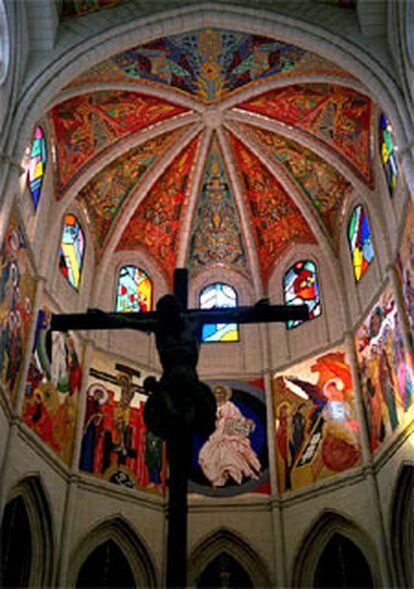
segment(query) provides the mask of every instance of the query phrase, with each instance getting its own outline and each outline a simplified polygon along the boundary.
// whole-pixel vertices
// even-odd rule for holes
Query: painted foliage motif
[[[413,372],[413,359],[410,353],[405,348],[396,306],[390,287],[388,286],[356,332],[355,343],[359,368],[363,400],[369,430],[371,451],[375,452],[399,425],[404,414],[412,406],[414,381]]]
[[[372,187],[373,179],[371,161],[370,134],[372,104],[369,98],[351,89],[341,86],[325,84],[295,84],[286,87],[270,91],[242,104],[237,107],[274,119],[291,126],[320,141],[330,148],[334,149],[336,153],[357,176],[366,183]]]
[[[182,136],[183,129],[178,129],[151,139],[142,145],[131,150],[107,166],[86,185],[78,194],[78,199],[85,206],[94,229],[95,243],[101,249],[114,221],[128,196],[137,185],[145,173],[149,171],[171,145]]]
[[[57,186],[60,193],[81,174],[96,156],[120,140],[143,128],[183,112],[187,109],[172,104],[157,97],[146,96],[135,92],[121,91],[101,91],[83,94],[67,100],[59,104],[52,109],[51,120],[54,130],[57,162],[56,167]]]
[[[126,265],[121,268],[118,277],[117,293],[115,309],[118,312],[146,312],[152,310],[152,281],[145,271],[133,265]]]
[[[264,79],[272,77],[288,77],[299,74],[322,73],[345,77],[350,75],[331,62],[302,48],[266,37],[231,31],[206,28],[179,35],[162,38],[115,55],[108,60],[92,68],[75,81],[75,85],[99,81],[114,81],[139,80],[149,83],[165,84],[185,93],[189,93],[205,103],[215,102],[247,85],[258,84]]]
[[[226,284],[217,282],[206,286],[201,292],[199,298],[199,305],[201,309],[224,308],[232,308],[237,307],[238,303],[237,297],[237,293],[234,288]],[[235,342],[239,340],[239,332],[237,324],[204,324],[202,328],[202,343],[225,342]]]
[[[26,383],[23,416],[24,421],[66,464],[70,464],[73,449],[78,409],[78,401],[82,380],[80,346],[74,334],[50,331],[51,311],[45,307],[38,311],[34,343]]]
[[[268,469],[264,383],[261,379],[253,382],[231,381],[224,381],[209,383],[217,399],[217,409],[216,430],[207,438],[194,436],[192,467],[189,482],[189,492],[197,493],[213,497],[233,496],[248,492],[270,493]]]
[[[85,241],[83,231],[76,217],[69,213],[65,218],[59,251],[59,269],[71,286],[78,290],[80,282],[85,248]]]
[[[88,377],[88,384],[86,394],[86,407],[81,450],[80,469],[116,484],[134,488],[150,490],[160,493],[165,492],[165,453],[162,440],[146,429],[143,418],[143,411],[146,398],[142,393],[142,380],[149,374],[144,374],[135,366],[109,354],[94,350]]]
[[[115,6],[130,1],[128,0],[57,0],[60,10],[60,17],[62,18],[76,16],[80,16],[99,11],[103,9]]]
[[[35,211],[36,211],[38,206],[43,182],[44,178],[47,159],[46,145],[46,141],[42,127],[38,126],[35,131],[31,151],[27,174],[27,179],[32,198]]]
[[[374,253],[370,229],[367,216],[364,209],[361,205],[357,205],[352,212],[348,226],[348,240],[351,253],[355,279],[358,282],[365,273],[374,258]]]
[[[21,369],[25,351],[31,323],[35,289],[35,280],[30,263],[26,238],[18,218],[17,211],[13,207],[0,253],[1,271],[0,284],[0,360],[1,382],[10,399],[14,402],[21,375]]]
[[[406,222],[401,240],[398,258],[398,264],[402,288],[403,297],[411,330],[414,332],[414,207],[410,202],[406,216]]]
[[[321,315],[321,303],[316,264],[310,260],[297,261],[285,274],[283,279],[284,301],[286,305],[307,305],[309,313],[309,321]],[[289,320],[286,325],[288,329],[294,328],[304,322],[300,320]]]
[[[171,280],[176,263],[180,225],[188,200],[188,196],[192,181],[194,165],[198,154],[199,139],[197,136],[175,159],[166,171],[152,187],[144,201],[138,207],[124,231],[117,246],[116,250],[127,250],[134,249],[144,246],[158,263],[167,276]]]
[[[287,194],[281,185],[253,153],[248,150],[240,141],[230,134],[230,139],[242,184],[246,194],[252,223],[252,227],[259,257],[263,279],[266,283],[277,259],[281,256],[288,246],[294,243],[315,243],[315,238],[309,226],[296,205]]]
[[[240,220],[233,197],[224,162],[217,140],[214,139],[206,160],[204,176],[199,200],[195,217],[190,245],[189,262],[190,268],[194,270],[204,267],[209,264],[220,263],[227,263],[245,270],[247,262],[241,229]]]
[[[342,212],[352,188],[351,184],[329,164],[309,149],[290,139],[260,128],[247,125],[240,125],[247,135],[257,141],[265,150],[268,155],[286,168],[297,182],[318,212],[331,237],[337,239],[338,227]]]
[[[358,465],[361,459],[359,435],[360,428],[356,417],[354,403],[354,388],[349,362],[343,348],[336,348],[331,351],[301,363],[275,375],[273,383],[276,421],[276,451],[279,492],[295,490],[349,469]]]

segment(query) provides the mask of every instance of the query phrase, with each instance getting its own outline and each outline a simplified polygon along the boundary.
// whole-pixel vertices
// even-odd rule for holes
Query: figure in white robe
[[[251,446],[249,437],[255,426],[254,421],[244,417],[236,405],[230,401],[232,393],[231,388],[221,385],[216,385],[213,390],[217,403],[216,428],[199,452],[199,463],[203,472],[214,487],[222,487],[231,478],[240,485],[245,477],[257,480],[261,471],[261,464],[255,452]]]

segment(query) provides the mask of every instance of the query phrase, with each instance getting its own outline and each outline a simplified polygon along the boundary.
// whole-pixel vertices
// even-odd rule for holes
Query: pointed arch
[[[353,543],[365,560],[369,568],[373,582],[373,586],[380,586],[379,569],[380,571],[377,552],[372,540],[356,523],[342,515],[331,510],[325,510],[307,532],[299,546],[294,560],[291,587],[313,587],[318,564],[322,555],[330,540],[335,536],[341,536]]]
[[[238,293],[234,287],[226,283],[220,281],[211,283],[205,286],[199,293],[199,306],[201,309],[224,308],[233,308],[238,306]],[[204,324],[202,331],[202,343],[215,342],[239,342],[239,329],[238,324]]]
[[[77,579],[80,571],[87,558],[93,553],[96,548],[108,542],[113,542],[127,560],[137,587],[158,587],[159,585],[153,559],[149,552],[148,548],[129,522],[123,516],[118,516],[102,522],[89,531],[74,550],[69,566],[68,581],[68,586],[76,586]]]
[[[188,562],[188,586],[196,586],[198,580],[206,567],[222,554],[226,554],[235,560],[240,564],[250,578],[254,587],[270,587],[274,586],[272,582],[266,565],[256,551],[250,546],[248,542],[235,532],[226,528],[222,527],[210,534],[200,541],[191,553]]]
[[[141,268],[133,264],[125,264],[119,269],[117,281],[117,286],[115,308],[116,312],[144,312],[152,310],[153,302],[153,285],[152,280],[148,273]]]
[[[43,183],[45,175],[47,160],[46,138],[42,126],[38,125],[35,130],[33,136],[27,172],[27,182],[32,198],[34,209],[36,212],[39,202]]]
[[[379,155],[391,198],[393,196],[397,185],[398,175],[398,164],[392,126],[386,115],[384,113],[380,113],[379,120],[379,126],[378,130],[379,136]]]
[[[409,587],[414,586],[414,559],[413,555],[414,535],[414,463],[403,464],[400,470],[398,478],[394,487],[393,498],[391,505],[391,524],[390,528],[391,532],[391,547],[399,586]]]
[[[55,548],[53,524],[49,501],[43,484],[39,476],[33,475],[22,480],[14,486],[9,495],[5,513],[7,513],[7,506],[12,506],[13,502],[20,506],[24,505],[27,521],[30,528],[31,550],[28,578],[30,587],[38,587],[51,586],[53,582]]]
[[[358,204],[353,208],[348,222],[347,231],[348,240],[352,261],[355,281],[359,282],[374,259],[374,253],[372,235],[366,211],[362,205]]]
[[[316,263],[309,259],[296,261],[285,273],[283,279],[284,302],[288,305],[295,305],[304,304],[308,307],[309,313],[309,320],[315,319],[321,315],[321,302],[318,275]],[[303,321],[297,320],[291,320],[287,322],[287,328],[291,329],[303,323]]]
[[[85,237],[84,232],[76,215],[68,212],[65,216],[60,242],[59,251],[59,269],[70,285],[79,291],[85,252]]]

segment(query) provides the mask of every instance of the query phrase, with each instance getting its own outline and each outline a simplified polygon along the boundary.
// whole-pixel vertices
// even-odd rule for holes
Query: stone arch
[[[0,86],[5,82],[8,72],[9,67],[10,51],[10,34],[7,15],[4,0],[0,0]]]
[[[123,517],[119,516],[105,521],[95,527],[83,538],[75,549],[70,560],[68,576],[68,587],[75,587],[78,575],[81,568],[86,559],[91,555],[95,548],[108,541],[114,542],[124,555],[129,563],[137,587],[157,587],[159,584],[154,564],[154,560],[150,554],[148,548],[129,522]]]
[[[188,560],[188,586],[196,586],[197,581],[201,574],[212,561],[221,554],[225,553],[240,563],[250,578],[254,587],[272,587],[272,582],[267,567],[257,552],[251,547],[247,541],[239,536],[239,534],[226,528],[220,528],[200,541],[196,547],[192,552]]]
[[[314,587],[314,578],[319,560],[325,548],[334,535],[340,535],[353,543],[362,554],[368,564],[375,588],[381,586],[381,580],[379,576],[379,565],[377,552],[372,540],[355,522],[340,514],[330,510],[326,510],[306,533],[295,555],[291,580],[291,587]]]
[[[405,587],[409,587],[414,586],[414,560],[413,556],[414,534],[414,464],[402,464],[394,489],[391,507],[391,522],[390,529],[391,533],[390,540],[396,572],[398,586]]]
[[[55,564],[54,560],[56,551],[55,540],[55,535],[50,505],[45,488],[39,476],[34,475],[26,478],[17,483],[11,490],[7,500],[7,504],[19,498],[23,501],[26,510],[32,537],[32,549],[29,582],[29,586],[36,587],[51,586],[53,583],[53,577]]]

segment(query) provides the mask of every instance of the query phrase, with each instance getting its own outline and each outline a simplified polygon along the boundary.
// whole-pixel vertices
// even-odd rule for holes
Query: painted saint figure
[[[217,403],[216,428],[199,452],[199,463],[203,472],[214,487],[224,486],[231,477],[240,485],[245,477],[257,480],[261,471],[261,464],[250,443],[249,436],[254,429],[255,425],[253,420],[245,418],[237,406],[231,401],[232,391],[228,386],[216,385],[213,390]]]

